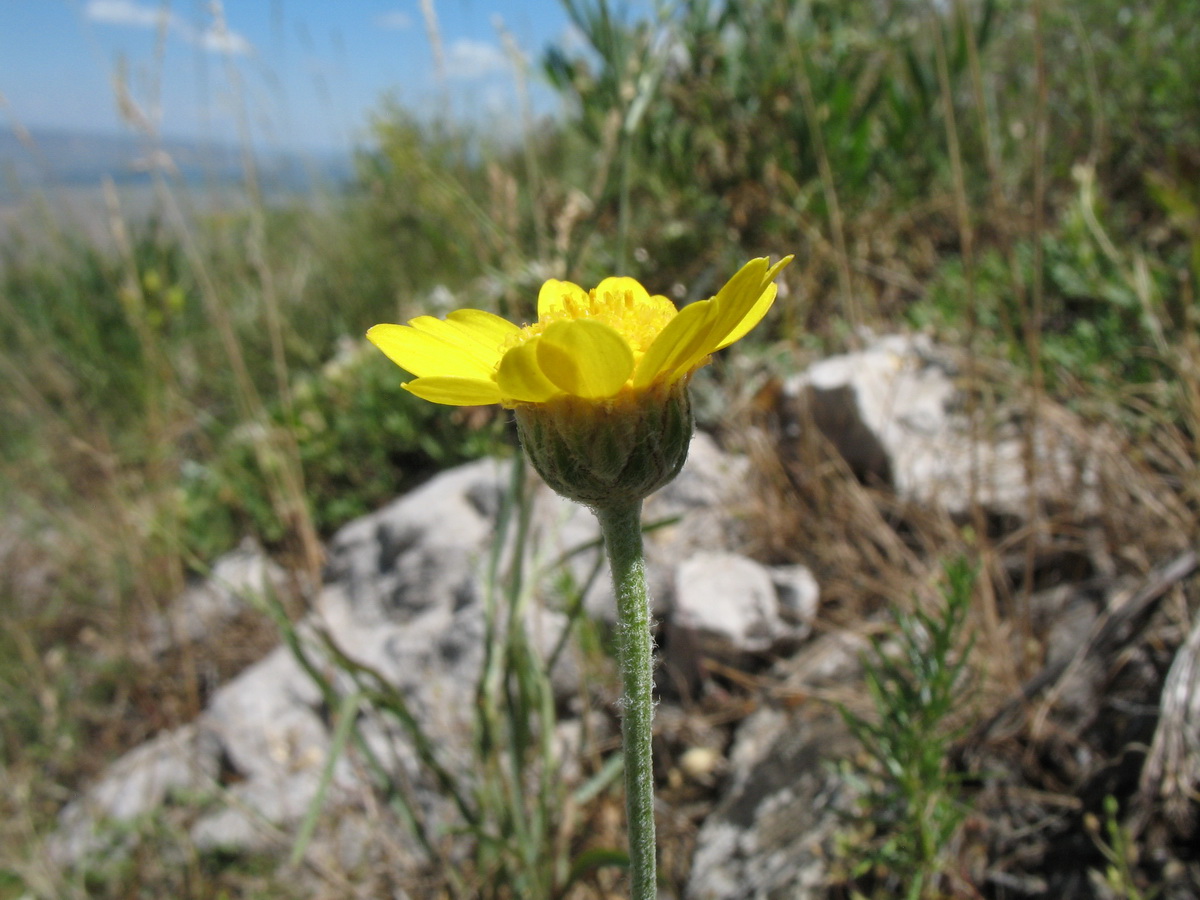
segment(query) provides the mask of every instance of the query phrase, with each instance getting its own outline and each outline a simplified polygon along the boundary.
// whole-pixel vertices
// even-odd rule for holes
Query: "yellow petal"
[[[769,284],[759,297],[755,304],[743,317],[739,324],[721,340],[715,349],[719,350],[741,339],[760,322],[772,306],[777,294],[777,285]]]
[[[719,323],[714,328],[713,337],[718,340],[714,351],[730,345],[741,338],[760,322],[773,303],[777,293],[777,286],[772,283],[777,274],[795,258],[789,255],[770,267],[766,258],[751,260],[737,273],[717,295],[716,302],[723,307]]]
[[[684,307],[664,328],[653,341],[640,362],[633,383],[635,388],[643,388],[658,380],[673,381],[676,376],[698,364],[709,352],[710,336],[717,312],[713,300],[697,302]]]
[[[634,304],[641,305],[650,303],[650,297],[645,287],[634,278],[620,276],[611,276],[602,280],[595,289],[595,295],[600,298],[607,294],[629,294]]]
[[[758,300],[764,284],[762,277],[768,268],[768,261],[764,258],[757,258],[748,262],[724,285],[713,299],[714,304],[718,309],[712,337],[715,341],[713,348],[739,325],[741,321]]]
[[[588,293],[576,284],[549,278],[539,290],[538,303],[538,314],[539,318],[558,312],[562,312],[566,309],[567,301],[571,301],[585,309],[589,301]]]
[[[461,310],[451,314],[444,320],[429,316],[420,316],[409,321],[409,326],[420,332],[436,337],[472,358],[489,372],[493,371],[503,353],[504,340],[510,335],[519,331],[517,327],[496,316],[473,310]],[[497,328],[496,321],[509,325],[509,329]]]
[[[562,392],[546,377],[539,366],[537,346],[541,341],[541,337],[535,337],[525,343],[511,349],[505,354],[497,370],[496,381],[500,392],[505,400],[536,403],[545,401]]]
[[[552,322],[543,333],[537,347],[538,364],[542,372],[559,388],[569,394],[589,399],[611,397],[619,391],[633,370],[634,362],[633,353],[625,339],[613,327],[588,319]]]
[[[445,405],[464,406],[485,405],[499,403],[501,399],[501,392],[494,381],[466,378],[433,376],[417,378],[403,385],[404,389],[425,400]]]
[[[794,259],[794,254],[789,254],[782,258],[770,268],[764,276],[764,280],[769,281],[773,281],[780,272],[789,265]]]
[[[368,339],[383,351],[386,356],[400,367],[419,377],[438,376],[490,380],[493,368],[484,363],[477,354],[446,340],[440,335],[408,326],[391,324],[381,324],[373,327],[367,332]]]
[[[450,312],[446,319],[482,343],[484,342],[501,346],[513,335],[518,334],[521,330],[518,326],[499,316],[483,310],[464,309]]]

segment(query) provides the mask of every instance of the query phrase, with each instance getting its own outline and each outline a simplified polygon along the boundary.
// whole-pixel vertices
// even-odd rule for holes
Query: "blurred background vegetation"
[[[589,285],[610,272],[629,273],[681,303],[710,295],[749,256],[797,253],[778,312],[755,335],[758,356],[780,376],[820,354],[856,346],[864,331],[909,327],[1011,362],[1030,382],[1091,417],[1183,447],[1169,462],[1185,503],[1197,507],[1193,448],[1200,416],[1196,306],[1200,259],[1200,0],[949,0],[940,4],[905,0],[676,0],[650,18],[633,18],[598,0],[563,0],[587,48],[547,51],[538,68],[562,99],[565,115],[539,123],[516,145],[490,140],[485,127],[423,120],[383,100],[350,180],[310,197],[262,202],[247,171],[248,204],[190,213],[185,189],[159,173],[151,215],[127,216],[114,189],[104,236],[92,239],[49,217],[8,231],[0,248],[0,489],[8,564],[0,577],[0,747],[5,774],[0,806],[10,844],[43,834],[69,791],[154,728],[190,718],[198,700],[187,691],[150,720],[136,684],[151,664],[137,650],[137,622],[247,535],[315,575],[321,537],[446,466],[512,446],[496,411],[435,409],[398,389],[405,376],[362,342],[369,325],[472,305],[528,321],[540,281],[553,275]]]

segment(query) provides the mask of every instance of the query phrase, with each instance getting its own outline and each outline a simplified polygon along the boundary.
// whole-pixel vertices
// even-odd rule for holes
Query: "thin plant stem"
[[[967,352],[965,366],[965,382],[974,387],[966,392],[966,410],[969,432],[969,481],[973,524],[984,552],[989,553],[987,521],[984,508],[980,500],[983,475],[980,448],[985,444],[981,432],[983,426],[980,393],[974,386],[984,383],[978,364],[977,344],[980,332],[975,243],[976,235],[966,182],[966,176],[942,17],[935,7],[931,7],[929,24],[934,46],[938,80],[943,107],[947,150],[950,163],[965,285],[966,333]],[[1001,642],[1001,621],[995,590],[989,585],[981,592],[981,614],[991,642]],[[1017,684],[1011,657],[1001,654],[996,656],[997,668],[1010,683]],[[986,110],[979,109],[982,139],[987,144]],[[971,44],[970,28],[964,16],[960,23],[966,43]]]
[[[849,253],[846,242],[844,218],[839,202],[833,170],[828,155],[821,126],[821,118],[816,102],[808,69],[808,60],[802,57],[796,67],[803,109],[812,137],[822,188],[825,198],[831,236],[836,253],[836,270],[845,313],[850,326],[850,345],[857,348],[861,343],[862,310],[854,292]]]
[[[617,258],[620,271],[624,271],[628,264],[628,245],[630,210],[630,196],[632,172],[633,144],[633,134],[625,133],[622,138],[621,167],[619,190],[617,244]]]
[[[1044,10],[1042,0],[1033,0],[1033,46],[1036,83],[1033,136],[1033,262],[1031,306],[1025,319],[1025,339],[1031,374],[1029,416],[1024,429],[1028,520],[1040,531],[1043,527],[1037,490],[1039,461],[1038,449],[1042,404],[1045,389],[1041,338],[1045,305],[1045,237],[1047,187],[1046,154],[1049,137],[1048,108],[1048,74],[1045,51]],[[1020,622],[1027,646],[1032,646],[1032,598],[1039,540],[1036,532],[1025,544],[1025,560]]]
[[[526,172],[529,185],[530,207],[537,258],[545,258],[547,228],[545,210],[541,201],[542,193],[538,148],[535,140],[538,130],[535,122],[529,88],[529,65],[514,36],[504,25],[500,17],[495,15],[493,22],[512,66],[522,125],[522,138]]]
[[[605,541],[617,603],[618,660],[623,684],[622,723],[627,815],[630,848],[631,900],[654,900],[657,892],[656,875],[652,750],[653,686],[653,647],[650,629],[650,600],[647,588],[641,526],[641,504],[641,500],[595,508]]]

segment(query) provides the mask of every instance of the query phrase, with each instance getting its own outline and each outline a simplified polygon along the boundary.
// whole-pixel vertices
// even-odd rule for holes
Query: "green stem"
[[[605,542],[617,601],[618,625],[618,656],[623,685],[623,745],[632,888],[631,900],[654,900],[657,894],[656,874],[652,747],[653,691],[653,648],[650,627],[650,600],[647,588],[641,528],[641,505],[641,500],[595,508]]]

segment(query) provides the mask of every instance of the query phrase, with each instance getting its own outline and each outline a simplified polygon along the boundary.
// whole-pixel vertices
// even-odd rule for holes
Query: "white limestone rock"
[[[773,900],[784,897],[806,900],[824,897],[837,834],[855,801],[854,793],[835,765],[857,745],[832,706],[822,703],[783,709],[763,705],[739,725],[726,764],[726,782],[718,805],[701,827],[697,837],[692,872],[684,895],[687,900]],[[833,632],[820,637],[778,668],[787,690],[801,696],[854,678],[865,641],[853,634]]]
[[[282,568],[268,558],[260,546],[252,540],[245,540],[239,548],[220,557],[212,566],[210,575],[202,581],[187,587],[183,593],[172,602],[164,614],[151,620],[148,627],[147,647],[152,654],[161,654],[182,643],[199,641],[242,613],[254,608],[271,595],[278,596],[286,583],[286,575]]]
[[[507,602],[489,575],[498,512],[512,477],[512,462],[481,460],[443,473],[387,506],[342,528],[330,541],[325,585],[314,596],[311,613],[295,627],[313,665],[343,693],[353,689],[350,677],[333,663],[323,642],[332,641],[345,655],[379,675],[405,701],[448,770],[471,777],[476,682],[484,659],[488,602],[493,602],[502,629]],[[60,859],[69,864],[86,851],[91,808],[106,818],[126,818],[155,810],[176,786],[209,793],[213,799],[188,826],[193,844],[199,849],[256,850],[279,848],[310,808],[331,751],[332,711],[317,684],[283,645],[218,689],[198,721],[122,758],[63,821]],[[589,511],[532,486],[532,505],[519,610],[534,648],[546,659],[560,643],[569,621],[552,586],[566,555],[581,587],[596,566],[603,574],[588,594],[587,606],[605,616],[614,607],[595,519]],[[680,520],[647,536],[651,578],[667,615],[677,559],[730,541],[730,503],[744,484],[745,461],[728,457],[702,434],[693,441],[691,459],[677,480],[646,502],[648,523],[677,515]],[[428,777],[400,724],[365,709],[360,732],[381,761],[411,789],[413,806],[439,831],[458,826],[454,808]],[[264,588],[276,576],[263,558],[247,552],[217,564],[218,581],[196,587],[181,606],[191,623],[220,621],[238,609],[246,590]],[[359,805],[368,783],[352,754],[338,759],[323,807],[323,822]],[[754,582],[763,594],[764,634],[790,628],[770,572],[755,567]],[[557,701],[564,710],[580,692],[581,674],[572,653],[564,653],[550,675]],[[177,756],[163,753],[175,744],[188,747]],[[516,528],[509,527],[507,549],[514,547]],[[560,723],[560,736],[570,735],[569,723]]]
[[[818,427],[862,480],[891,485],[900,497],[920,504],[940,506],[955,516],[966,515],[974,500],[991,512],[1023,518],[1028,512],[1030,483],[1027,467],[1028,421],[1014,409],[973,426],[968,417],[965,390],[949,354],[923,336],[896,334],[878,338],[864,350],[824,359],[784,384],[785,437],[798,438],[809,423]],[[1054,416],[1044,415],[1034,437],[1036,463],[1034,485],[1040,503],[1095,504],[1094,474],[1077,439],[1079,432]]]
[[[796,641],[807,635],[816,610],[817,594],[815,581],[804,567],[790,567],[776,574],[766,567],[743,556],[726,552],[711,552],[694,555],[677,566],[670,618],[672,629],[686,632],[719,652],[748,653],[765,652],[783,640]],[[776,579],[785,583],[782,593]]]
[[[214,736],[202,727],[190,723],[172,731],[163,733],[130,751],[109,767],[103,776],[80,797],[68,804],[61,812],[57,831],[47,840],[48,857],[61,866],[72,864],[91,856],[106,854],[114,840],[121,841],[121,828],[158,811],[179,796],[211,793],[219,772],[221,747]]]

